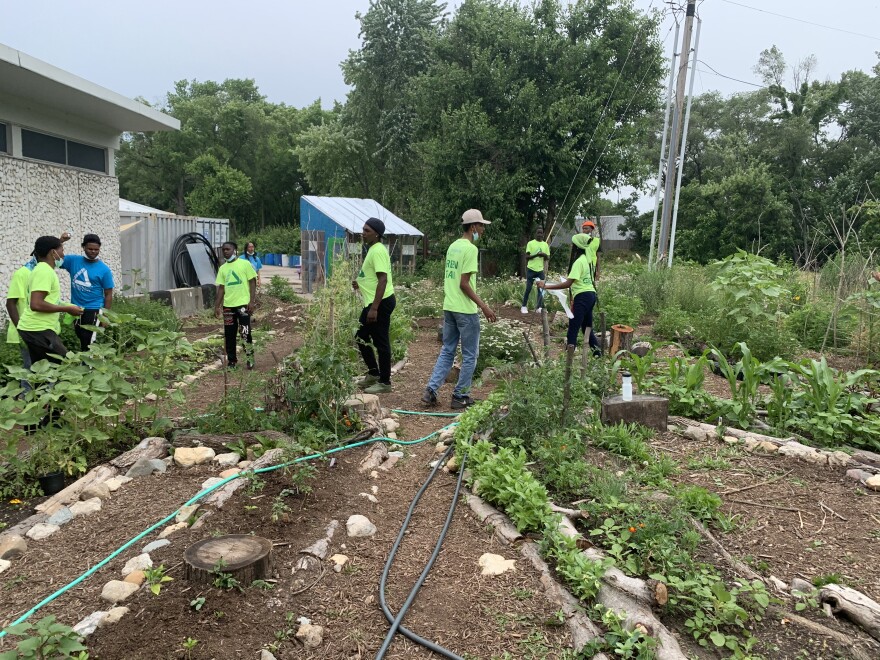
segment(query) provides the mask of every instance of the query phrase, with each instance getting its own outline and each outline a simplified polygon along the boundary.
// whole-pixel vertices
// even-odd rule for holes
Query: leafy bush
[[[671,306],[661,311],[653,327],[653,331],[657,336],[676,341],[681,341],[695,338],[696,331],[693,316],[689,313],[676,306]]]
[[[846,310],[835,318],[834,311],[828,304],[821,302],[815,302],[798,307],[791,311],[785,320],[785,329],[789,332],[805,347],[812,350],[820,351],[831,346],[844,347],[850,344],[855,328],[855,319],[851,313]]]
[[[644,305],[640,297],[626,293],[613,286],[602,287],[599,293],[599,304],[594,312],[594,319],[598,319],[597,312],[604,312],[606,316],[606,326],[610,328],[614,324],[622,324],[636,327],[644,313]],[[594,320],[595,325],[598,320]]]
[[[296,304],[304,302],[302,298],[296,294],[292,285],[288,280],[275,274],[269,281],[269,285],[266,291],[266,295],[280,300],[287,303]]]
[[[413,327],[413,322],[403,306],[398,305],[391,317],[390,332],[390,337],[392,352],[392,360],[397,361],[401,360],[406,356],[408,347],[415,338],[415,331]]]
[[[488,323],[481,315],[480,342],[476,373],[480,374],[485,367],[524,361],[528,357],[522,334],[524,326],[521,322],[501,319],[494,323]]]
[[[270,253],[294,255],[300,254],[301,248],[300,226],[292,225],[276,225],[248,234],[238,237],[236,241],[240,251],[243,252],[247,242],[254,242],[256,251],[261,254]]]
[[[45,658],[66,658],[87,660],[88,655],[86,647],[82,644],[83,638],[71,628],[56,622],[55,615],[50,615],[33,624],[25,622],[4,629],[8,634],[24,638],[17,645],[15,650],[0,653],[0,660],[25,660],[30,659],[37,660]]]

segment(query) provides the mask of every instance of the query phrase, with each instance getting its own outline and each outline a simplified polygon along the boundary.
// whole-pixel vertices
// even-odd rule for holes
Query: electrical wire
[[[452,660],[464,660],[447,649],[416,634],[401,624],[403,619],[421,588],[439,553],[448,531],[458,499],[461,487],[466,456],[462,457],[456,487],[446,519],[432,553],[422,572],[397,615],[393,615],[387,604],[385,590],[388,576],[396,554],[410,523],[414,511],[421,497],[453,450],[456,445],[450,445],[435,465],[431,473],[412,501],[384,566],[379,585],[379,600],[383,613],[391,626],[376,656],[376,660],[382,660],[387,652],[397,632],[437,654]]]
[[[721,0],[725,3],[786,19],[829,30],[860,37],[876,41],[880,41],[880,37],[870,35],[831,26],[799,18],[766,10],[730,0]]]
[[[202,234],[195,232],[183,234],[176,239],[172,246],[171,253],[171,265],[176,288],[198,286],[201,282],[189,280],[194,268],[186,246],[192,244],[201,244],[205,246],[215,273],[219,268],[219,260],[211,244]]]
[[[713,73],[718,76],[724,78],[734,81],[738,82],[758,88],[764,88],[765,86],[751,82],[742,80],[728,76],[719,72],[710,65],[701,59],[697,59],[698,63],[702,64],[710,69],[710,72],[705,73]]]

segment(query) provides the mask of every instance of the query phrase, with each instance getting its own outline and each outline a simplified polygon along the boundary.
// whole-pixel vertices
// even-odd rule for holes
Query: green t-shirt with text
[[[571,287],[571,293],[573,297],[583,292],[595,291],[594,279],[597,260],[597,253],[600,241],[597,239],[593,239],[583,255],[574,262],[567,277],[574,282]]]
[[[251,302],[249,282],[257,278],[256,271],[247,259],[237,258],[233,261],[223,263],[218,270],[215,284],[224,286],[223,306],[230,308],[246,306]]]
[[[478,305],[465,295],[460,286],[462,274],[476,273],[478,268],[478,249],[470,240],[462,238],[452,243],[447,250],[444,286],[444,300],[443,309],[447,311],[468,314],[478,314]],[[476,291],[476,279],[473,275],[470,280],[471,287]]]
[[[527,243],[526,252],[531,255],[538,253],[550,254],[550,249],[548,243],[544,241],[532,240]],[[544,271],[544,257],[535,257],[527,261],[527,269],[534,271]]]
[[[56,305],[60,304],[60,285],[58,277],[53,268],[44,262],[39,262],[29,276],[25,298],[27,303],[19,321],[18,329],[33,332],[38,332],[46,330],[51,330],[60,333],[60,312],[36,312],[31,310],[30,305],[31,292],[46,292],[45,302]]]
[[[390,257],[386,247],[378,241],[370,247],[368,251],[357,277],[358,288],[363,298],[364,306],[370,306],[374,301],[378,284],[378,273],[387,273],[386,287],[382,299],[386,299],[394,294]]]
[[[15,300],[20,320],[29,302],[27,291],[28,282],[32,271],[25,266],[23,266],[15,271],[11,279],[6,299]],[[15,344],[20,343],[19,336],[15,326],[9,321],[7,333],[7,343]]]

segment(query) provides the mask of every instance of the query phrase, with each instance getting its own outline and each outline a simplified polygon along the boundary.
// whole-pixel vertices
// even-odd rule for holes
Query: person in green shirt
[[[475,402],[469,394],[479,351],[480,320],[478,310],[492,323],[496,320],[495,314],[477,295],[473,281],[478,267],[478,248],[474,245],[489,224],[478,209],[469,209],[462,216],[463,235],[448,247],[446,255],[444,286],[444,304],[443,345],[421,400],[426,405],[433,406],[437,404],[437,394],[453,365],[459,342],[461,343],[462,361],[459,377],[453,391],[451,405],[452,409],[465,409]]]
[[[254,369],[254,355],[251,330],[251,317],[256,296],[256,272],[248,260],[237,258],[237,244],[228,240],[221,248],[225,262],[219,267],[215,283],[217,287],[215,307],[215,316],[224,320],[225,349],[227,356],[227,368],[237,367],[236,336],[240,335],[245,353],[248,369]]]
[[[589,344],[596,356],[600,354],[598,341],[593,330],[593,309],[598,299],[595,287],[597,258],[600,239],[592,235],[595,231],[595,225],[590,233],[573,235],[572,240],[572,248],[571,263],[566,281],[554,284],[548,284],[539,280],[537,287],[550,290],[570,288],[573,299],[571,307],[573,316],[569,321],[567,337],[567,345],[576,346],[579,333],[588,334]]]
[[[16,327],[20,338],[26,345],[32,365],[45,359],[58,364],[68,352],[60,338],[60,314],[65,312],[78,318],[84,310],[76,305],[60,304],[60,282],[55,271],[63,264],[64,254],[62,239],[52,236],[42,236],[36,240],[33,253],[37,263],[28,278],[26,294],[27,305],[21,313]]]
[[[387,248],[380,242],[385,232],[385,224],[377,218],[369,218],[363,226],[362,235],[367,252],[356,279],[352,282],[353,288],[361,294],[364,306],[360,316],[360,325],[355,337],[369,374],[360,382],[366,393],[377,394],[391,392],[391,355],[390,328],[391,316],[396,306],[390,258]]]
[[[525,252],[527,259],[527,281],[525,293],[522,302],[521,313],[528,314],[528,302],[534,280],[545,280],[546,267],[550,257],[550,251],[548,243],[544,241],[544,231],[542,227],[537,227],[535,234],[535,239],[528,242]],[[536,312],[540,313],[544,305],[542,289],[538,288],[537,293],[537,305]]]

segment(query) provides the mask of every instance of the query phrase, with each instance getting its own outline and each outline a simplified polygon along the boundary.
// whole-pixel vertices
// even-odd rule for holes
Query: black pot
[[[38,481],[45,496],[50,496],[62,491],[65,486],[65,477],[63,472],[60,471],[38,477]]]

